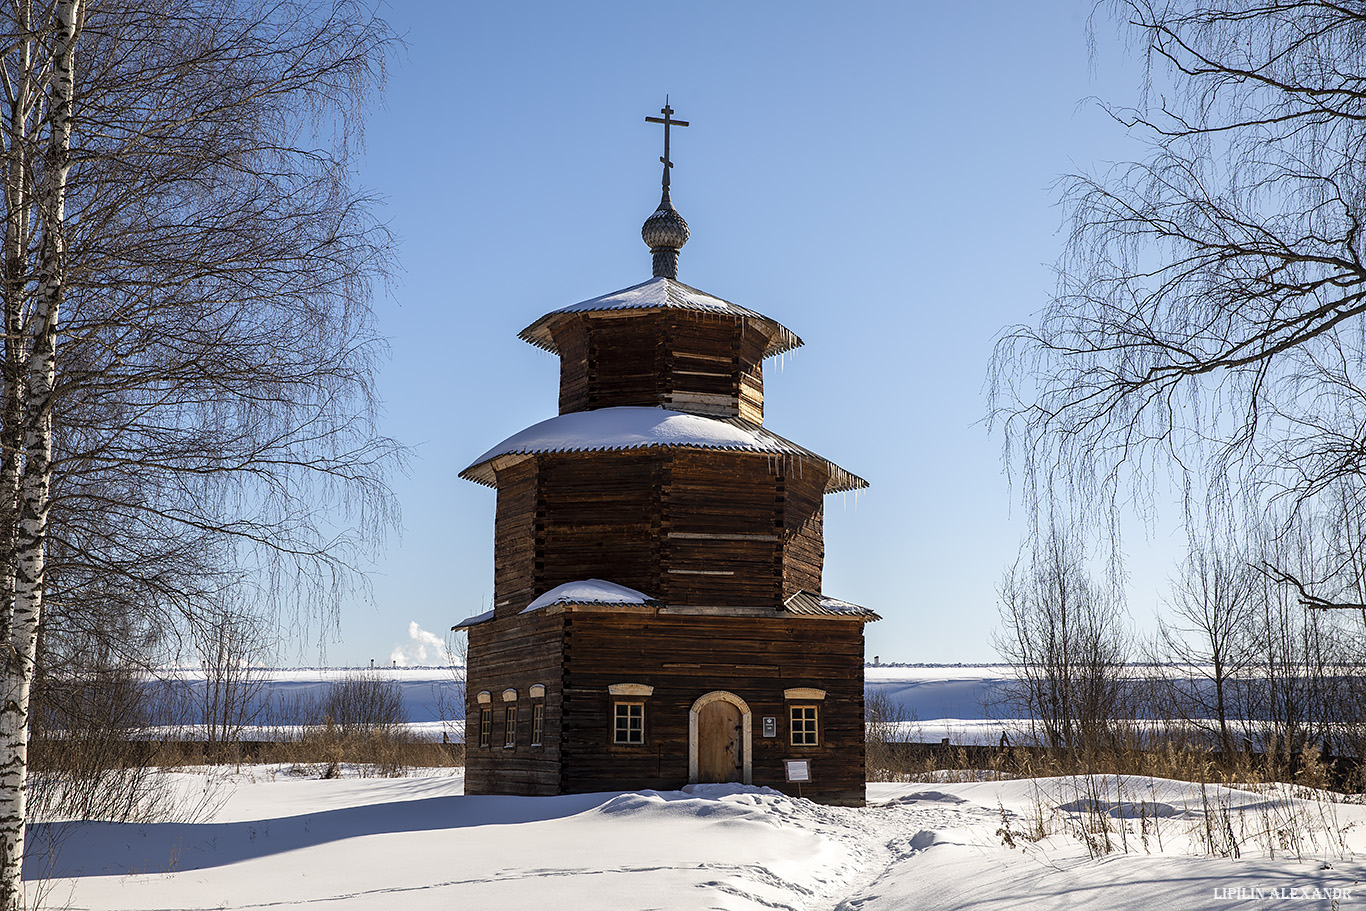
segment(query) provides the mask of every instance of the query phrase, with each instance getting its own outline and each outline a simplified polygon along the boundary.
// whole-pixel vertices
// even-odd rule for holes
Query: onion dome
[[[663,188],[661,201],[657,209],[644,223],[641,230],[642,238],[653,254],[652,276],[676,279],[679,251],[689,238],[689,228],[686,222],[673,206],[670,197],[667,183]]]

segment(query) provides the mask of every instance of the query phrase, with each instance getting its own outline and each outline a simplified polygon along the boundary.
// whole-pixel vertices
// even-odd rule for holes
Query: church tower
[[[602,790],[679,788],[690,783],[734,781],[764,785],[832,803],[860,804],[864,794],[862,625],[878,618],[871,610],[821,595],[823,495],[867,487],[862,479],[763,426],[763,362],[803,343],[776,320],[681,283],[677,264],[690,230],[670,199],[669,129],[688,124],[661,110],[665,139],[661,202],[641,230],[652,255],[652,278],[640,284],[547,313],[522,331],[519,338],[561,357],[559,415],[515,434],[477,458],[460,476],[496,489],[494,609],[455,626],[469,631],[466,732],[467,793],[550,794]]]

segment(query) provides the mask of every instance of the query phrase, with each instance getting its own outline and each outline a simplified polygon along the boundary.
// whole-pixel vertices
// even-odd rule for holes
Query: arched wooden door
[[[737,782],[743,780],[742,714],[738,706],[728,700],[716,700],[702,707],[698,713],[698,781],[703,782]]]

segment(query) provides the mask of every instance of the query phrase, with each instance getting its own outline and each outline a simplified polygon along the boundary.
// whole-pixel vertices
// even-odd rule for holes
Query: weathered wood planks
[[[770,339],[758,322],[736,316],[663,309],[632,311],[600,311],[559,316],[551,330],[561,358],[560,414],[613,406],[663,406],[682,411],[719,416],[739,416],[762,424],[763,415],[763,385],[762,360]]]
[[[807,465],[801,476],[783,473],[783,465],[758,454],[728,451],[648,450],[642,451],[540,454],[500,470],[495,539],[495,606],[501,615],[517,613],[538,595],[563,583],[592,578],[606,579],[678,605],[766,605],[775,609],[797,590],[820,591],[823,560],[821,493],[825,474]]]

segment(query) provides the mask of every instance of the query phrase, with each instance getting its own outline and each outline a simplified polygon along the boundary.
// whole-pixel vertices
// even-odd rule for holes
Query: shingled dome
[[[660,447],[755,452],[785,459],[805,460],[817,463],[830,472],[825,493],[855,490],[867,487],[867,482],[822,457],[754,423],[738,418],[715,418],[652,407],[622,406],[561,415],[528,427],[484,453],[461,473],[459,477],[492,487],[497,485],[493,461],[503,456],[548,453],[627,450]]]
[[[672,205],[667,188],[665,188],[660,205],[642,226],[642,239],[653,251],[664,249],[678,250],[685,245],[689,237],[689,227],[683,218]]]

